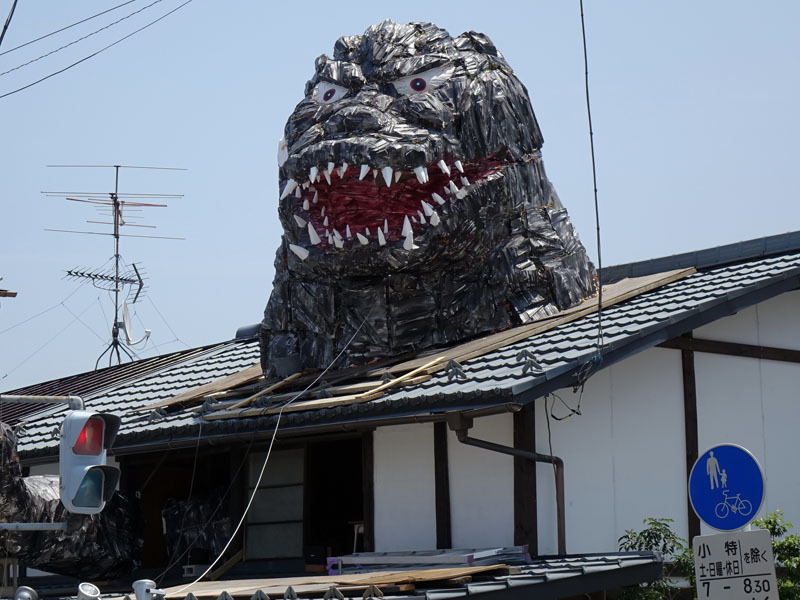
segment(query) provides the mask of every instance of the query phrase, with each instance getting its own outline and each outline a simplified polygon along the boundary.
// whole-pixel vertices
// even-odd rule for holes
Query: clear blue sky
[[[545,166],[593,259],[597,259],[578,1],[460,2],[217,2],[194,0],[162,21],[68,71],[0,101],[0,203],[0,287],[20,292],[17,298],[0,300],[0,391],[90,369],[107,342],[112,305],[107,293],[63,278],[65,268],[102,266],[113,254],[111,238],[45,232],[45,228],[85,229],[95,214],[87,207],[39,194],[43,190],[111,192],[112,170],[47,169],[48,164],[123,164],[185,167],[187,172],[123,171],[120,191],[180,193],[186,196],[145,214],[156,234],[182,236],[186,241],[124,239],[123,259],[141,264],[149,275],[147,297],[136,305],[135,330],[153,329],[152,341],[140,352],[143,356],[230,339],[239,326],[259,322],[271,288],[274,254],[281,232],[277,222],[276,144],[320,53],[331,53],[335,40],[383,19],[432,21],[455,35],[470,29],[488,34],[528,88],[545,137]],[[800,2],[689,1],[655,2],[586,0],[592,106],[597,157],[603,261],[607,265],[666,255],[800,229],[800,198],[798,193],[800,57]],[[179,6],[183,0],[163,0],[115,26],[22,68],[0,76],[0,96],[69,65]],[[20,1],[0,53],[123,1]],[[71,42],[153,2],[137,0],[102,17],[0,57],[0,74]],[[12,1],[0,2],[0,18],[4,20]]]

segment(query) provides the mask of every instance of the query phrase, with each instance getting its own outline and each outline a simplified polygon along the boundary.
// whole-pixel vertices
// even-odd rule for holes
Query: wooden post
[[[520,457],[514,457],[514,545],[520,545],[527,544],[531,556],[538,556],[538,529],[537,506],[536,463],[532,460]],[[534,403],[530,402],[513,415],[514,447],[530,452],[535,452],[535,418]]]
[[[364,524],[363,539],[363,547],[365,552],[374,552],[374,457],[373,434],[372,430],[362,433],[362,471],[363,493],[363,520]]]
[[[696,381],[695,374],[694,351],[683,348],[681,351],[683,384],[684,424],[685,434],[686,468],[686,479],[687,483],[692,467],[699,456],[698,439],[697,408]],[[688,541],[690,545],[693,538],[700,534],[700,521],[692,508],[687,495],[688,521]],[[685,337],[691,339],[692,335],[690,331]]]
[[[447,437],[447,423],[437,421],[434,425],[434,452],[435,488],[436,539],[438,549],[447,549],[452,548],[451,515]]]

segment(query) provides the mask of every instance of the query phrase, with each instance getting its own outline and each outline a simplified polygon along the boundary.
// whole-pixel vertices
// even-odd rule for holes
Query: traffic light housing
[[[59,456],[60,498],[68,512],[79,514],[96,514],[102,511],[106,502],[114,494],[120,475],[119,469],[106,465],[107,450],[112,446],[120,425],[120,418],[112,414],[81,410],[72,410],[67,413],[61,428]]]

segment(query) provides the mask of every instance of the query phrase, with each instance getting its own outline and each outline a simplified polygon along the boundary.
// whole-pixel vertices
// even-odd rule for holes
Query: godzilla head
[[[446,31],[428,23],[398,24],[388,20],[368,28],[362,36],[342,37],[336,42],[333,59],[323,55],[317,59],[315,75],[306,85],[306,94],[288,120],[279,150],[280,217],[284,228],[284,256],[290,270],[306,274],[365,275],[402,270],[419,263],[464,261],[465,253],[485,253],[512,234],[510,226],[496,227],[491,222],[512,222],[515,203],[503,202],[497,190],[506,186],[504,173],[513,165],[537,160],[542,138],[526,91],[488,37],[471,31],[453,39]]]

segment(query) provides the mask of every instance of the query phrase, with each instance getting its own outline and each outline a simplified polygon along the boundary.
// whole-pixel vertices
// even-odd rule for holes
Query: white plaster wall
[[[513,499],[514,495],[513,476],[513,457],[459,443],[453,431],[448,431],[448,459],[450,494],[452,543],[454,548],[474,548],[513,545],[514,529]],[[513,447],[513,417],[510,413],[477,419],[469,431],[469,436]]]
[[[435,492],[433,427],[430,423],[377,428],[373,435],[374,459],[374,487],[375,551],[436,549]]]
[[[544,399],[537,400],[536,422],[537,452],[550,454],[549,439],[552,444],[552,453],[565,461],[567,552],[605,552],[617,549],[617,539],[629,528],[640,529],[645,517],[674,518],[676,530],[684,536],[688,532],[682,382],[680,352],[653,348],[596,374],[586,385],[580,407],[581,413],[562,421],[551,419],[549,437]],[[539,464],[537,471],[539,514],[539,553],[555,553],[557,549],[555,492],[552,467]],[[559,417],[570,412],[559,400],[548,399],[548,409]],[[579,396],[569,389],[558,393],[570,407],[577,407]]]

